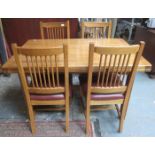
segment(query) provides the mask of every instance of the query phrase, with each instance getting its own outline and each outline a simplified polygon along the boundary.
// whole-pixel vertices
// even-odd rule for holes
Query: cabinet
[[[152,70],[150,74],[151,77],[155,77],[155,29],[149,29],[145,27],[140,26],[136,26],[135,39],[134,37],[135,42],[144,41],[145,41],[146,44],[145,47],[143,54],[143,55],[152,65]]]

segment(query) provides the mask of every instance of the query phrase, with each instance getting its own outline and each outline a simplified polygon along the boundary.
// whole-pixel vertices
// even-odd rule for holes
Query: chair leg
[[[119,132],[122,132],[123,130],[124,122],[124,118],[122,114],[120,118],[120,119]]]
[[[34,111],[32,105],[31,106],[29,99],[28,101],[26,97],[24,94],[24,98],[26,102],[28,107],[28,111],[29,115],[30,123],[32,134],[35,134],[36,132],[35,120]],[[19,77],[18,75],[19,79],[19,80],[21,84],[23,89],[21,90],[24,90],[21,80],[20,76],[18,73]],[[25,95],[24,91],[23,92]]]
[[[86,112],[86,133],[89,137],[90,131],[90,107],[87,103]]]
[[[120,118],[121,114],[120,113],[120,109],[116,103],[115,106],[118,114],[118,118]]]
[[[126,104],[125,103],[121,105],[121,112],[120,119],[119,132],[122,132],[123,130],[125,117],[126,115]]]
[[[85,112],[85,107],[83,101],[83,95],[84,97],[83,92],[81,86],[79,87],[80,91],[80,108],[81,114],[84,110],[84,115],[86,115]]]
[[[66,115],[66,132],[68,132],[69,128],[69,103],[67,103],[65,108],[67,109],[65,109]]]
[[[30,122],[32,134],[35,134],[36,132],[35,118],[34,111],[33,112],[33,107],[31,105],[29,108],[29,112]]]

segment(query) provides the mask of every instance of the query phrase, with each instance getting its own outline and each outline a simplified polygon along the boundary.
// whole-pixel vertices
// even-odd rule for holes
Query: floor
[[[91,112],[91,119],[94,135],[95,136],[121,137],[130,136],[155,136],[155,79],[150,79],[147,74],[143,73],[137,73],[136,78],[131,96],[127,115],[123,132],[119,133],[117,132],[119,123],[117,116],[117,112],[113,110],[95,112]],[[10,121],[11,120],[21,120],[28,121],[27,110],[26,105],[24,102],[23,95],[20,84],[17,74],[12,74],[6,78],[4,75],[0,75],[0,121],[6,120]],[[74,91],[74,96],[71,102],[70,115],[70,120],[74,121],[75,120],[85,120],[78,91]],[[53,120],[56,121],[60,121],[64,120],[64,112],[38,112],[36,119],[40,121],[45,120],[49,121]]]

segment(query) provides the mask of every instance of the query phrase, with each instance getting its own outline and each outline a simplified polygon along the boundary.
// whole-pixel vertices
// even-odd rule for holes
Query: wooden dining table
[[[112,39],[61,39],[31,39],[25,42],[23,46],[21,47],[30,48],[49,47],[53,47],[62,46],[63,44],[67,44],[68,46],[68,62],[69,72],[72,73],[86,73],[88,70],[88,66],[89,48],[89,44],[94,42],[95,46],[127,46],[129,45],[125,40],[121,39],[114,38]],[[7,61],[2,67],[3,72],[10,73],[17,73],[18,71],[18,69],[13,55],[11,58],[7,60]],[[150,72],[152,67],[151,63],[148,61],[142,56],[139,63],[137,71],[140,72]],[[129,68],[131,68],[134,59],[134,55],[132,55],[130,61],[128,65]],[[97,56],[95,59],[95,64],[97,67],[99,60],[99,59]],[[60,62],[61,64],[61,60],[60,58]]]

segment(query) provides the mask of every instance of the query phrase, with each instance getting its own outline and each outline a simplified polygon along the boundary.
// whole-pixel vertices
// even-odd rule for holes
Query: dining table
[[[70,73],[87,73],[88,69],[89,48],[89,44],[94,42],[95,46],[128,46],[130,45],[123,39],[117,38],[111,38],[109,39],[30,39],[25,42],[22,46],[22,47],[29,48],[33,48],[56,47],[64,45],[62,44],[67,44],[68,46],[68,68]],[[3,72],[8,73],[18,73],[18,70],[17,65],[14,58],[14,55],[12,55],[2,67]],[[137,70],[137,72],[150,72],[152,67],[151,63],[146,59],[142,56],[139,63]],[[131,57],[128,67],[130,69],[133,63],[135,55],[131,55]],[[96,56],[93,64],[97,66],[99,61],[99,57]],[[25,59],[21,57],[22,61],[27,61]],[[62,63],[61,57],[59,61],[60,63]]]

